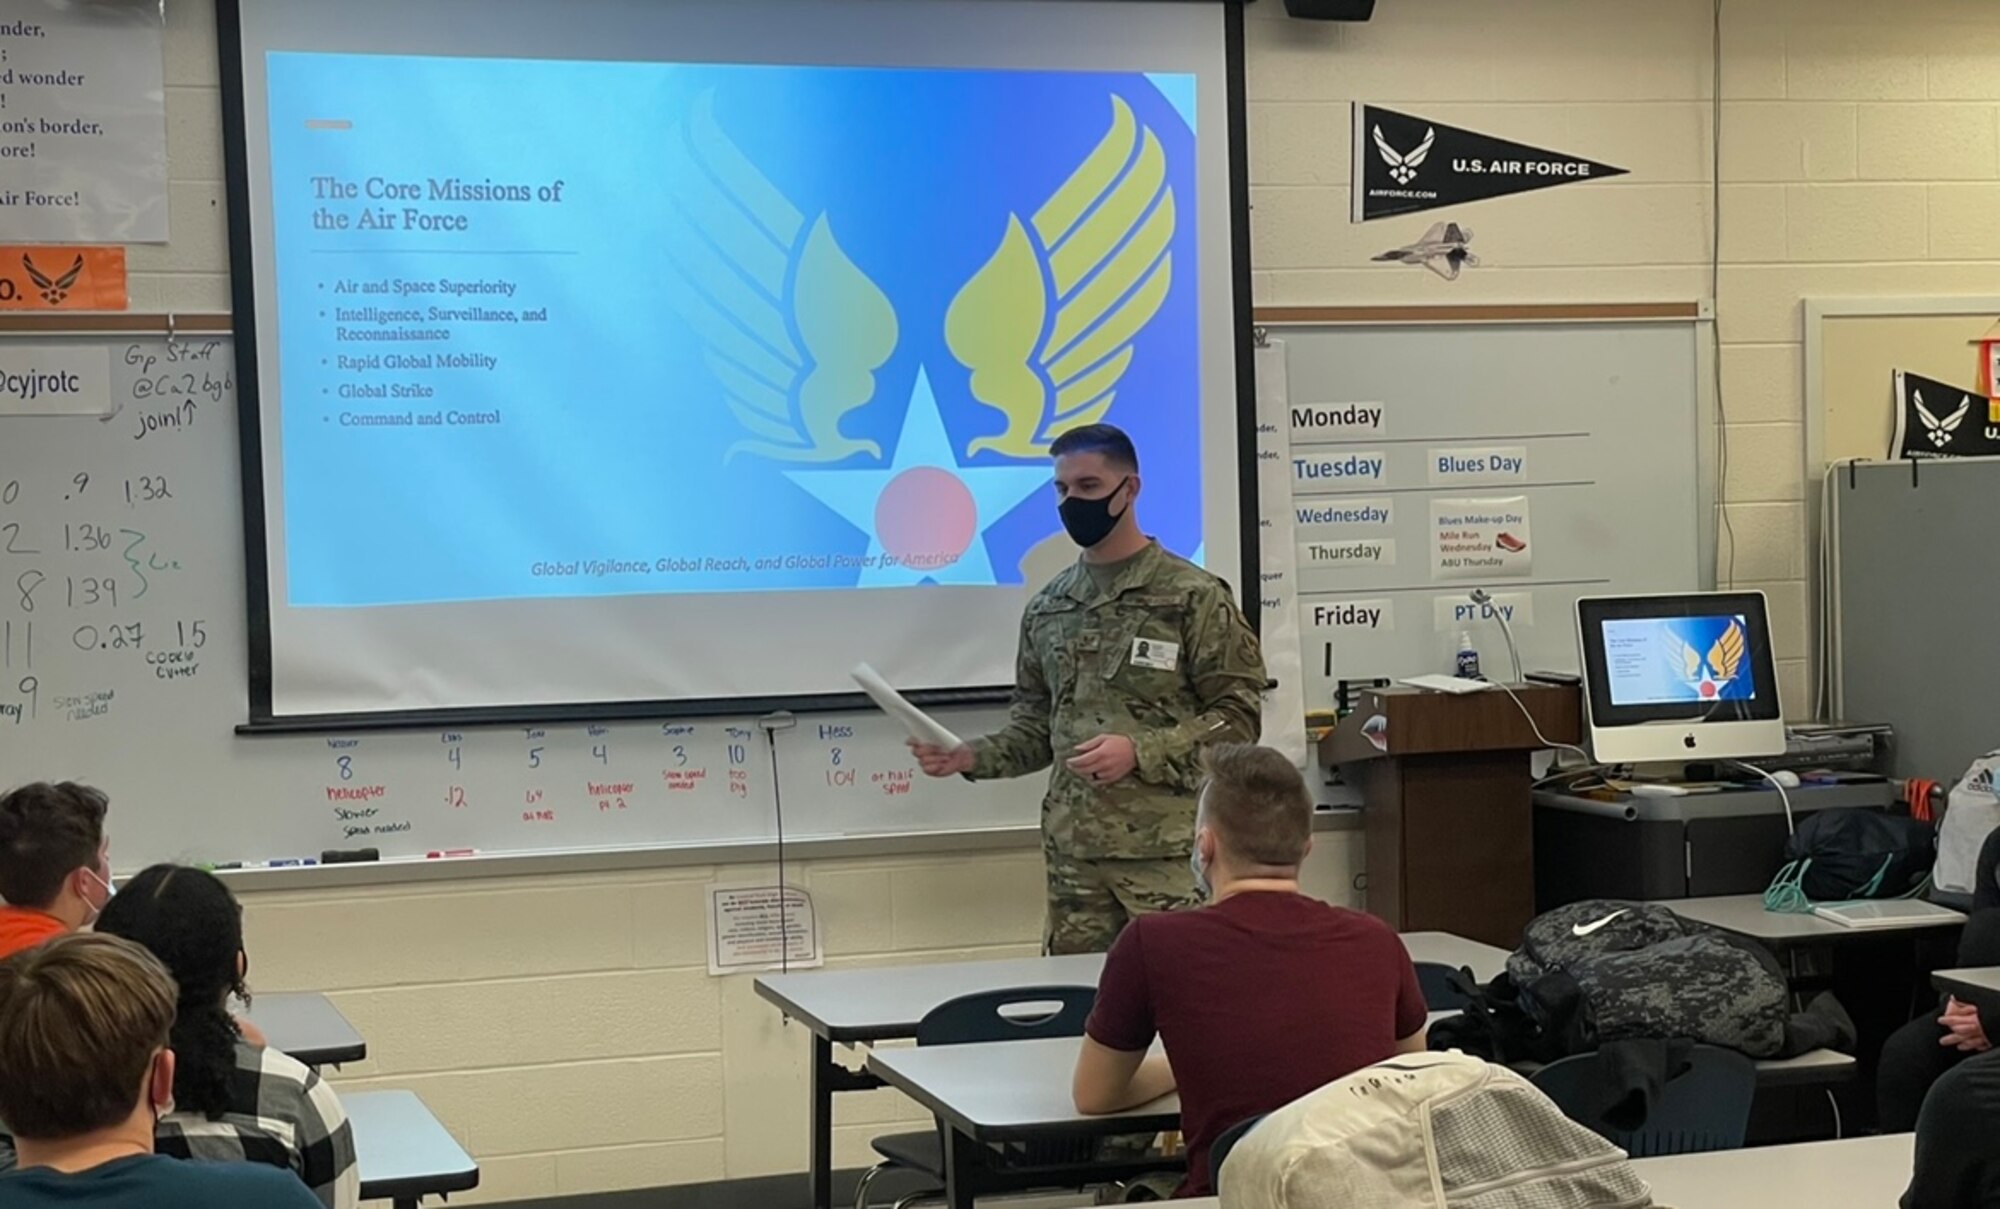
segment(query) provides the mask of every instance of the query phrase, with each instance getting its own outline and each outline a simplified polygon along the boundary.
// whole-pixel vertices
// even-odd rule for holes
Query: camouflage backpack
[[[1549,1035],[1570,1038],[1569,1050],[1586,1050],[1606,1042],[1639,1038],[1683,1038],[1736,1050],[1754,1058],[1775,1056],[1784,1049],[1788,1009],[1786,981],[1774,960],[1760,948],[1646,903],[1586,899],[1540,915],[1525,928],[1522,948],[1509,958],[1508,975],[1524,1006]]]

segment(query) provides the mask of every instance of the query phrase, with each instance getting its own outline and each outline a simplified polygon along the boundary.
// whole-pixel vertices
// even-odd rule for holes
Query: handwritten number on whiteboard
[[[540,747],[529,748],[528,756],[530,768],[539,768],[542,763],[542,754],[544,749]]]
[[[39,683],[37,678],[31,675],[21,679],[18,686],[18,692],[29,699],[29,718],[34,718],[37,712]]]
[[[40,549],[32,549],[23,547],[19,544],[21,539],[21,525],[11,522],[0,526],[0,533],[5,533],[8,537],[2,552],[12,555],[28,555],[41,553]]]
[[[344,781],[351,780],[353,776],[352,756],[342,755],[337,758],[340,779]]]
[[[73,477],[73,490],[70,496],[66,496],[66,499],[82,496],[90,483],[90,476],[84,472],[80,472]]]
[[[734,743],[728,745],[727,751],[729,762],[738,767],[747,763],[747,749],[744,744]]]
[[[833,767],[837,767],[841,766],[843,759],[843,750],[839,747],[833,747],[830,751],[830,761]]]
[[[684,745],[675,745],[672,749],[676,767],[685,767],[688,762],[688,756]]]
[[[20,610],[25,613],[32,613],[35,609],[34,593],[47,579],[40,570],[28,570],[17,577],[17,588],[20,594]]]
[[[466,793],[463,786],[453,785],[448,787],[446,799],[450,809],[464,809],[467,804]]]
[[[608,746],[603,744],[593,746],[592,755],[602,764],[608,764]]]
[[[4,488],[0,488],[0,505],[10,506],[17,502],[20,494],[20,484],[18,480],[10,480]]]
[[[455,745],[448,748],[447,758],[454,768],[462,768],[462,755],[460,746]]]

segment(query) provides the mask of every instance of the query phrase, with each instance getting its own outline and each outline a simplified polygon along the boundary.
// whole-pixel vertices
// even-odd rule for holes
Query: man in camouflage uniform
[[[984,779],[1021,776],[1054,765],[1041,813],[1048,885],[1044,951],[1055,954],[1105,951],[1132,915],[1190,905],[1200,900],[1190,862],[1201,747],[1216,742],[1255,742],[1266,675],[1258,643],[1225,582],[1161,548],[1140,529],[1134,505],[1140,492],[1137,456],[1127,435],[1110,425],[1091,425],[1063,434],[1051,445],[1061,517],[1083,556],[1031,599],[1023,620],[1010,722],[1002,730],[951,750],[912,742],[926,773]]]

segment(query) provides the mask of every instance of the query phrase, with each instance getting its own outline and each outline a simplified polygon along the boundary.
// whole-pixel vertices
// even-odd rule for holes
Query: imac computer
[[[1602,764],[1753,758],[1782,754],[1787,747],[1777,691],[1766,604],[1761,592],[1729,592],[1581,598],[1576,608],[1592,754]]]

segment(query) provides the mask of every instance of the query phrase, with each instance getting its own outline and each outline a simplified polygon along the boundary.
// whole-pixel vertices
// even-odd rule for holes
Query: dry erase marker
[[[439,850],[428,851],[426,855],[427,859],[436,859],[466,857],[476,856],[479,850],[471,848],[459,848],[461,849]]]
[[[287,858],[273,860],[253,862],[244,862],[241,868],[250,869],[270,869],[274,868],[315,866],[319,863],[313,858]]]

